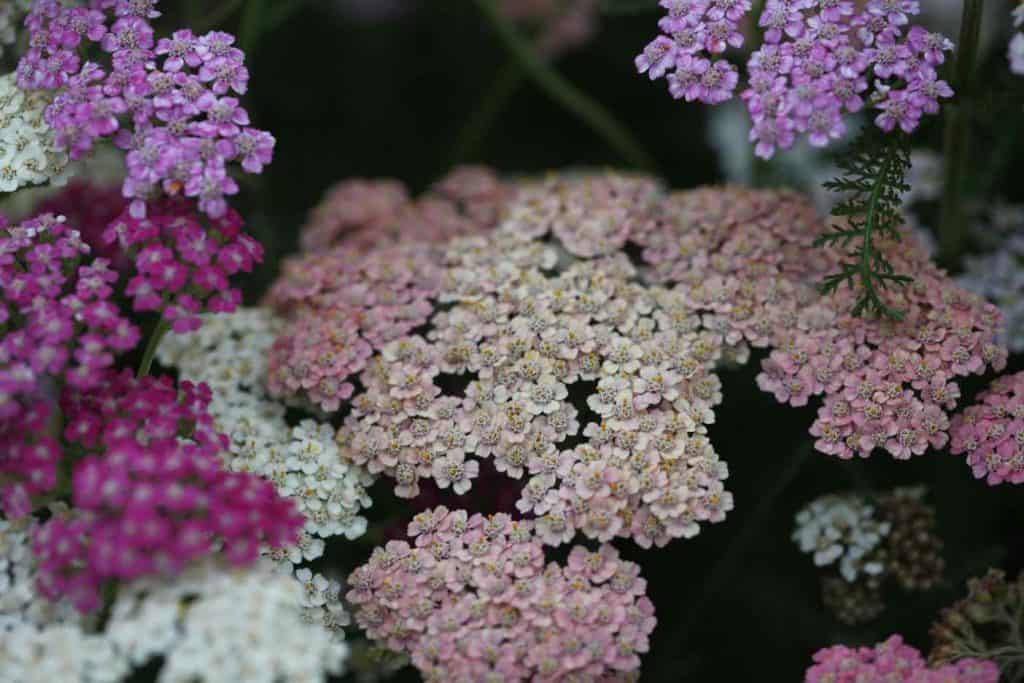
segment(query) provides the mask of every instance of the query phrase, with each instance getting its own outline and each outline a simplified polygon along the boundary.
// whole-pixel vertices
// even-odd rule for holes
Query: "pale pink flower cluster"
[[[598,30],[601,8],[599,0],[501,0],[498,4],[500,11],[509,19],[536,31],[535,42],[541,53],[549,56],[556,57],[582,46],[591,40]]]
[[[1004,483],[1024,484],[1024,372],[998,377],[986,391],[978,396],[975,404],[968,407],[953,418],[951,429],[952,440],[951,449],[954,454],[966,454],[967,461],[977,479],[984,478],[989,485]]]
[[[347,179],[332,186],[318,205],[313,208],[301,232],[301,245],[304,251],[311,252],[341,245],[363,249],[378,247],[387,242],[409,241],[442,242],[458,235],[469,234],[493,228],[501,206],[513,189],[502,181],[487,167],[463,166],[455,169],[439,182],[423,197],[413,200],[403,183],[389,179]]]
[[[388,246],[366,254],[360,249],[341,247],[322,253],[312,253],[286,262],[283,273],[268,295],[268,305],[290,318],[290,323],[270,350],[267,385],[272,396],[295,399],[300,397],[325,411],[334,411],[353,394],[352,376],[364,369],[375,350],[426,322],[434,308],[430,300],[437,295],[440,271],[433,249],[422,243]]]
[[[891,288],[881,294],[889,306],[904,313],[901,321],[851,316],[856,292],[847,288],[823,297],[815,288],[825,273],[835,272],[844,253],[811,246],[824,227],[808,201],[783,193],[726,188],[697,190],[670,196],[657,210],[649,231],[634,238],[644,246],[643,258],[653,265],[653,279],[673,284],[695,310],[704,314],[704,327],[722,331],[727,344],[747,343],[773,349],[756,381],[780,401],[795,406],[807,405],[813,396],[825,396],[812,430],[818,451],[844,458],[867,456],[878,447],[903,460],[948,442],[949,415],[961,393],[955,379],[1005,366],[1007,351],[996,343],[1002,320],[997,308],[963,289],[933,264],[908,233],[901,242],[881,241],[877,244],[896,272],[912,274],[914,282],[904,288]]]
[[[511,683],[521,681],[634,681],[640,665],[639,654],[648,651],[648,637],[656,623],[653,605],[645,595],[646,584],[637,565],[620,559],[615,548],[607,544],[592,552],[581,546],[573,547],[565,564],[547,563],[534,521],[514,521],[506,514],[486,516],[441,507],[418,514],[407,529],[413,545],[397,540],[375,549],[368,563],[356,569],[349,577],[347,599],[357,607],[356,620],[370,638],[395,651],[407,653],[427,682],[472,681],[483,683]]]
[[[918,650],[904,643],[901,635],[894,635],[872,648],[867,647],[853,648],[839,645],[819,650],[814,656],[815,664],[808,669],[805,675],[804,683],[879,683],[890,681],[901,683],[998,683],[1000,671],[994,662],[971,659],[963,659],[954,663],[931,668]]]
[[[698,534],[700,522],[719,522],[732,507],[732,495],[723,489],[728,470],[712,449],[704,426],[714,421],[713,407],[721,401],[720,382],[712,372],[722,350],[719,335],[699,331],[700,319],[685,312],[685,302],[673,293],[637,284],[637,271],[623,255],[574,262],[557,273],[557,253],[535,241],[551,230],[569,253],[593,255],[601,231],[618,233],[636,196],[655,196],[649,181],[610,177],[550,180],[540,188],[526,188],[509,207],[505,223],[487,238],[455,241],[445,255],[446,271],[440,297],[444,308],[433,316],[427,334],[400,338],[385,346],[359,378],[367,392],[353,399],[352,412],[338,436],[344,458],[395,478],[397,495],[413,498],[419,491],[419,479],[432,479],[439,487],[465,494],[486,459],[507,476],[526,481],[516,506],[522,513],[537,515],[539,534],[551,545],[568,542],[578,531],[601,541],[630,536],[644,547]]]

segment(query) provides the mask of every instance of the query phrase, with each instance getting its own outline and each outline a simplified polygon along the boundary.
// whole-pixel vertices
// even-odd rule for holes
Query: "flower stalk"
[[[954,65],[956,101],[947,104],[944,138],[944,154],[945,160],[944,185],[939,236],[939,262],[946,267],[955,266],[963,246],[966,223],[963,204],[965,169],[969,159],[969,130],[972,108],[972,81],[979,38],[983,6],[983,0],[964,0],[958,48]]]

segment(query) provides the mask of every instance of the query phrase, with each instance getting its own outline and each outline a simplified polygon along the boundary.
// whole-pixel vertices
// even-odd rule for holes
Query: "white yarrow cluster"
[[[354,539],[366,531],[366,519],[357,513],[372,503],[366,491],[374,479],[365,469],[341,461],[333,427],[309,419],[292,428],[285,422],[285,406],[267,397],[262,388],[268,351],[280,326],[272,314],[262,309],[243,309],[233,314],[206,316],[199,331],[183,335],[170,335],[160,346],[158,358],[162,364],[177,367],[182,378],[195,382],[204,382],[211,387],[213,395],[209,410],[219,428],[230,440],[228,466],[232,470],[250,472],[271,480],[282,494],[293,499],[306,518],[305,532],[298,548],[284,551],[276,558],[294,563],[317,558],[322,552],[324,543],[315,539],[339,536]]]
[[[329,674],[340,674],[349,650],[346,644],[307,616],[308,590],[293,576],[279,572],[268,562],[244,571],[226,571],[210,563],[199,566],[174,579],[139,582],[120,591],[112,609],[106,637],[116,651],[137,666],[160,654],[165,660],[158,677],[159,683],[231,683],[242,680],[248,683],[323,682]],[[336,592],[330,597],[338,604]]]
[[[860,575],[877,576],[884,572],[884,564],[870,556],[890,531],[890,523],[876,520],[874,507],[861,497],[853,494],[829,494],[816,499],[796,514],[796,526],[792,538],[804,553],[813,554],[815,565],[821,567],[838,563],[840,574],[849,582],[855,581]]]
[[[43,119],[43,112],[48,103],[47,97],[41,93],[25,93],[16,86],[14,73],[0,76],[0,192],[12,192],[22,187],[50,182],[59,183],[65,180],[64,172],[68,161],[67,155],[55,149],[52,132]]]
[[[1004,335],[1001,341],[1014,353],[1024,351],[1024,236],[1019,232],[1024,223],[1024,213],[1019,206],[997,204],[990,212],[988,220],[980,222],[974,231],[993,247],[984,254],[965,257],[964,272],[957,279],[958,285],[984,297],[998,306],[1003,315]]]

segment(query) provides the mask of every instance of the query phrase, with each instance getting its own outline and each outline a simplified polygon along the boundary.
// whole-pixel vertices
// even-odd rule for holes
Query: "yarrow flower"
[[[50,103],[50,98],[44,93],[24,92],[15,83],[15,74],[0,75],[0,192],[12,192],[22,187],[52,182],[58,184],[66,180],[64,172],[68,162],[68,155],[59,148],[50,126],[44,120],[44,111]]]
[[[348,645],[308,617],[302,604],[306,593],[301,582],[262,563],[249,569],[227,571],[211,563],[204,563],[172,579],[138,581],[119,591],[102,637],[122,657],[136,667],[161,656],[163,664],[156,680],[162,683],[187,680],[275,682],[298,680],[322,683],[331,675],[341,675],[348,655]],[[336,593],[332,597],[335,609],[340,609]]]
[[[966,454],[967,462],[976,478],[985,480],[990,486],[1005,483],[1017,484],[1024,483],[1024,372],[1002,376],[993,381],[987,390],[978,396],[975,403],[954,417],[951,428],[952,441],[951,449],[954,454]]]
[[[817,651],[814,656],[815,664],[808,669],[804,679],[805,683],[856,683],[860,681],[872,681],[895,680],[908,683],[944,683],[951,680],[960,683],[998,683],[1000,672],[995,663],[976,659],[963,659],[952,664],[930,667],[917,649],[905,644],[901,635],[894,635],[872,648],[867,647],[853,648],[839,645]]]
[[[105,243],[103,235],[109,225],[127,210],[127,203],[118,188],[96,184],[91,181],[76,177],[64,187],[32,207],[32,215],[52,214],[65,216],[65,223],[76,227],[83,241],[89,246],[91,254],[108,259],[111,266],[120,272],[127,272],[129,264],[118,243]]]
[[[55,133],[56,145],[76,159],[89,153],[99,139],[112,138],[126,153],[127,176],[122,187],[124,196],[132,200],[131,211],[137,219],[145,216],[146,202],[159,194],[195,198],[201,211],[217,219],[227,211],[225,197],[238,193],[238,187],[227,171],[235,163],[248,173],[259,173],[271,161],[275,140],[269,133],[251,127],[248,115],[235,96],[246,93],[250,74],[244,65],[244,53],[234,46],[234,37],[217,30],[198,37],[185,28],[159,39],[149,21],[158,15],[155,2],[92,2],[89,6],[67,5],[57,0],[36,0],[26,20],[31,46],[18,64],[17,81],[22,90],[54,93],[53,102],[46,107],[45,120]],[[105,56],[102,64],[81,57],[91,43]]]
[[[278,547],[294,542],[303,521],[292,503],[280,497],[269,482],[251,475],[230,472],[223,468],[220,454],[227,440],[215,431],[207,411],[209,390],[184,381],[176,388],[170,379],[136,378],[127,372],[109,378],[93,391],[68,391],[62,400],[66,423],[63,437],[85,454],[71,469],[71,497],[74,508],[66,515],[55,515],[39,528],[34,537],[34,552],[39,562],[38,582],[41,593],[52,600],[66,596],[82,611],[93,611],[99,604],[99,588],[105,580],[133,580],[146,575],[176,573],[191,561],[220,551],[234,565],[246,565],[257,559],[262,544]]]
[[[39,394],[44,378],[49,377],[80,389],[90,389],[101,381],[107,368],[113,366],[115,354],[133,349],[139,340],[139,330],[123,316],[112,300],[117,274],[111,270],[106,259],[90,257],[90,251],[78,231],[69,226],[63,217],[47,214],[0,230],[0,343],[0,418],[12,418],[20,412],[18,397],[30,398]]]
[[[535,515],[546,543],[555,545],[569,541],[577,531],[604,542],[616,536],[632,537],[645,547],[697,534],[702,522],[719,522],[732,507],[732,495],[723,489],[728,470],[708,442],[705,425],[714,419],[712,407],[721,401],[718,379],[711,372],[722,351],[718,336],[698,333],[698,317],[672,318],[668,312],[683,305],[668,292],[650,291],[635,283],[636,269],[622,256],[573,263],[560,272],[550,274],[558,256],[537,240],[550,230],[571,255],[590,256],[613,252],[626,241],[622,226],[640,220],[629,207],[639,212],[656,197],[655,186],[646,180],[608,177],[561,179],[520,190],[500,228],[485,239],[469,238],[450,243],[438,298],[447,307],[432,317],[426,337],[406,336],[387,343],[358,378],[366,392],[352,400],[353,409],[338,437],[346,459],[395,478],[398,496],[416,497],[421,478],[463,495],[474,483],[484,461],[524,485],[516,506],[521,513]],[[583,425],[568,393],[580,386],[594,421]],[[468,386],[450,392],[447,377],[467,376]]]
[[[406,653],[427,682],[458,680],[491,681],[573,680],[602,681],[623,680],[640,669],[639,655],[648,650],[648,637],[656,623],[653,606],[645,596],[646,584],[635,564],[621,560],[613,546],[603,545],[596,551],[574,546],[565,564],[545,563],[542,544],[533,521],[513,521],[506,515],[483,516],[439,507],[416,515],[408,529],[412,544],[396,540],[374,550],[368,563],[356,569],[349,577],[347,600],[357,606],[355,618],[370,638],[391,649]]]
[[[995,304],[1003,314],[1005,328],[999,340],[1015,353],[1024,352],[1024,237],[1019,232],[1024,223],[1024,207],[997,201],[986,205],[984,212],[971,222],[972,237],[984,245],[985,249],[982,253],[964,256],[964,271],[957,279],[958,284]]]
[[[485,167],[463,166],[455,169],[431,188],[430,192],[415,200],[410,198],[407,188],[398,181],[383,179],[374,180],[352,179],[342,181],[330,187],[321,202],[311,210],[308,220],[301,230],[301,246],[304,251],[309,252],[342,245],[359,249],[369,249],[400,241],[444,242],[456,236],[490,230],[498,220],[501,206],[510,198],[513,186],[500,181],[493,171]]]
[[[831,494],[817,499],[796,514],[796,529],[792,537],[802,552],[813,554],[815,565],[819,567],[830,565],[838,561],[839,572],[843,578],[852,583],[863,573],[869,576],[879,576],[884,570],[884,564],[871,558],[872,551],[879,546],[891,530],[891,525],[876,518],[875,509],[859,496]]]
[[[936,69],[954,45],[946,38],[915,25],[908,27],[908,16],[920,13],[918,1],[869,0],[862,10],[846,0],[767,0],[757,23],[763,31],[763,44],[749,56],[746,66],[746,87],[741,94],[751,118],[750,139],[758,156],[770,159],[777,148],[789,149],[801,134],[814,146],[824,147],[845,134],[844,113],[857,113],[866,105],[878,111],[874,124],[888,133],[898,127],[911,133],[925,114],[936,114],[941,100],[954,95],[948,84],[938,78]],[[672,97],[715,105],[732,98],[740,79],[737,69],[720,56],[730,48],[740,48],[745,40],[740,27],[751,7],[750,0],[660,0],[667,13],[658,23],[662,33],[635,59],[638,70],[653,79],[666,77]]]
[[[283,323],[264,309],[243,309],[231,314],[205,315],[202,327],[196,332],[164,338],[156,355],[163,366],[178,368],[179,377],[211,387],[210,413],[217,431],[226,435],[229,443],[223,453],[228,470],[256,474],[272,482],[281,495],[293,499],[306,524],[297,548],[281,548],[270,555],[294,564],[319,558],[325,545],[321,539],[342,535],[351,540],[365,533],[368,521],[358,513],[372,504],[366,490],[375,479],[364,469],[342,461],[333,427],[307,419],[292,428],[285,420],[285,405],[270,399],[263,389],[269,349]]]
[[[201,323],[199,314],[205,311],[228,313],[235,310],[241,302],[241,291],[229,286],[229,278],[241,272],[247,273],[263,260],[263,246],[243,231],[244,223],[238,213],[228,208],[219,218],[204,217],[196,213],[192,202],[181,198],[150,203],[146,218],[137,219],[125,212],[108,226],[103,235],[105,243],[119,247],[135,263],[135,275],[128,281],[125,293],[132,299],[134,311],[159,311],[176,332],[186,332],[197,329]]]
[[[1024,23],[1024,4],[1018,4],[1013,11],[1012,15],[1014,28],[1016,29],[1010,41],[1007,53],[1011,72],[1017,75],[1024,75],[1024,33],[1019,30]]]
[[[816,289],[824,274],[834,272],[845,255],[839,249],[812,247],[822,223],[811,205],[793,195],[728,188],[724,190],[706,189],[673,194],[658,207],[649,229],[633,239],[644,247],[643,258],[653,266],[651,278],[688,294],[690,305],[706,312],[704,324],[723,331],[726,343],[772,348],[756,380],[759,387],[792,406],[806,406],[814,395],[825,396],[811,430],[817,451],[843,458],[866,457],[880,448],[904,460],[948,443],[949,414],[961,394],[955,379],[1005,367],[1007,351],[998,344],[1002,323],[999,309],[961,288],[933,263],[909,232],[900,241],[878,240],[875,246],[898,273],[912,274],[914,282],[904,288],[892,288],[880,294],[888,307],[905,312],[901,321],[852,316],[857,291],[846,288],[825,296]]]
[[[547,56],[556,58],[589,42],[597,32],[601,9],[599,0],[500,0],[497,7],[506,18],[530,30],[534,35],[534,42],[540,52]]]
[[[822,574],[822,595],[825,605],[843,623],[857,624],[875,619],[885,608],[882,591],[886,581],[892,580],[905,592],[931,589],[941,580],[944,563],[941,553],[943,544],[936,531],[935,509],[924,502],[925,489],[920,488],[898,488],[883,495],[871,496],[851,493],[823,495],[797,513],[793,538],[802,552],[812,554],[817,567],[837,566],[838,572]]]

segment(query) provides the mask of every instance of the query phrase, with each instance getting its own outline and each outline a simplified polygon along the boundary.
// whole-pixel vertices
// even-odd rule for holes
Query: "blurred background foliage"
[[[800,681],[814,651],[835,642],[872,644],[897,631],[926,652],[928,626],[940,609],[964,594],[964,581],[994,565],[1014,574],[1024,566],[1021,492],[1009,486],[991,488],[973,478],[961,459],[943,451],[899,463],[879,455],[869,461],[842,462],[810,451],[807,431],[815,410],[783,407],[754,386],[760,355],[756,353],[746,367],[721,373],[725,398],[709,435],[728,467],[737,507],[723,523],[707,527],[697,538],[646,551],[619,541],[623,554],[641,564],[660,620],[643,666],[642,681]],[[249,283],[254,300],[273,278],[283,256],[295,250],[304,216],[333,182],[350,177],[395,177],[418,193],[457,163],[485,163],[505,174],[535,174],[562,167],[638,167],[523,72],[474,0],[368,0],[369,13],[352,12],[353,0],[205,0],[184,4],[183,13],[238,33],[250,53],[252,79],[248,102],[253,120],[278,138],[275,162],[263,176],[246,179],[238,206],[268,249],[268,263]],[[843,627],[822,606],[816,569],[790,540],[795,512],[820,494],[851,489],[878,490],[916,483],[928,484],[946,546],[947,573],[941,587],[927,593],[893,595],[883,616],[864,627]],[[595,39],[552,63],[559,74],[613,115],[650,160],[646,168],[679,189],[727,180],[709,138],[708,108],[672,101],[663,87],[636,75],[632,58],[655,33],[656,0],[609,0]],[[1024,162],[1019,100],[997,98],[979,109],[972,132],[974,149],[969,188],[979,202],[995,196],[1020,202]],[[411,515],[383,484],[375,489],[371,533],[354,543],[340,543],[326,562],[346,571],[364,561],[375,543],[394,533]],[[997,94],[1017,88],[1006,73],[1001,24],[986,26],[995,37],[979,72]],[[918,143],[938,148],[942,125],[933,122],[916,136]],[[785,179],[770,167],[754,172],[756,182],[772,184]],[[980,379],[963,388],[969,398],[985,383]],[[418,680],[408,668],[392,680]],[[1024,360],[1014,357],[1009,370],[1024,370]]]

